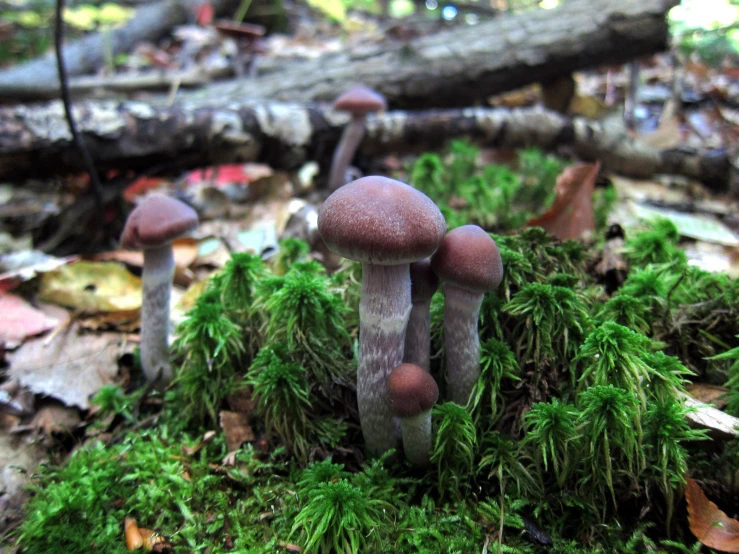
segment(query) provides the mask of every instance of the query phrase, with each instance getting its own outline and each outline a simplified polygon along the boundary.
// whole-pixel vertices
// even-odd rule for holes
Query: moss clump
[[[709,274],[685,264],[674,225],[659,221],[627,240],[628,276],[622,287],[609,293],[592,269],[598,247],[553,238],[537,227],[495,237],[507,270],[499,291],[486,295],[480,312],[481,374],[467,407],[442,402],[432,410],[435,434],[431,468],[411,468],[394,453],[370,462],[363,459],[353,386],[362,265],[346,263],[333,276],[308,255],[306,244],[288,240],[271,263],[240,253],[215,277],[181,326],[175,348],[179,371],[154,429],[142,430],[138,397],[107,388],[97,398],[105,412],[119,415],[112,444],[92,443],[80,448],[64,466],[44,468],[36,482],[27,517],[16,534],[23,552],[123,552],[122,520],[128,516],[165,537],[173,551],[277,553],[293,551],[292,543],[317,554],[341,552],[449,553],[487,551],[534,553],[548,550],[571,554],[693,551],[692,540],[680,502],[686,470],[714,486],[713,495],[726,506],[736,505],[733,472],[739,441],[716,442],[700,449],[703,434],[687,427],[681,393],[688,379],[710,379],[731,389],[730,410],[739,410],[739,282],[724,275]],[[451,226],[476,221],[499,233],[515,228],[549,200],[562,163],[532,150],[520,154],[517,168],[479,167],[477,149],[459,142],[443,155],[423,155],[412,169],[412,181],[439,202]],[[194,439],[218,428],[218,412],[232,408],[233,395],[257,438],[227,457],[221,431],[211,443]],[[443,387],[443,295],[439,292],[431,301],[432,372]]]

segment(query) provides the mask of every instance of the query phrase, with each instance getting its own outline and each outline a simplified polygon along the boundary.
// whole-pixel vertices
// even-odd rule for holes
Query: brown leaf
[[[562,240],[572,239],[577,240],[594,230],[595,224],[592,201],[593,192],[600,168],[600,161],[593,164],[579,164],[566,168],[557,180],[554,203],[548,211],[542,215],[527,222],[527,226],[540,226],[553,235]]]
[[[20,297],[0,291],[0,313],[2,317],[0,321],[0,340],[4,341],[8,348],[14,348],[24,341],[28,337],[33,336],[54,328],[59,323],[57,319],[50,317],[33,307]]]
[[[703,545],[724,552],[739,553],[739,521],[729,517],[708,499],[696,481],[687,476],[687,484],[685,495],[688,507],[689,524],[691,531]]]
[[[716,408],[721,409],[727,405],[728,401],[727,394],[730,391],[725,387],[703,383],[692,383],[686,386],[686,390],[692,397],[701,402],[714,405]]]
[[[72,324],[66,329],[53,336],[51,340],[40,338],[28,340],[15,352],[10,356],[10,375],[19,379],[20,383],[36,393],[54,397],[69,405],[85,409],[89,408],[89,397],[98,391],[100,387],[113,382],[118,372],[118,359],[125,353],[133,350],[133,345],[125,342],[124,337],[117,333],[80,333],[80,325]]]
[[[227,451],[232,452],[236,450],[245,442],[254,440],[255,436],[251,427],[248,422],[248,416],[245,414],[226,411],[221,411],[219,415],[221,427],[224,431],[227,443]]]
[[[720,439],[729,439],[739,436],[739,419],[711,406],[702,403],[685,393],[679,394],[683,400],[686,407],[694,409],[686,414],[686,418],[691,426],[700,429],[706,429],[713,438]]]

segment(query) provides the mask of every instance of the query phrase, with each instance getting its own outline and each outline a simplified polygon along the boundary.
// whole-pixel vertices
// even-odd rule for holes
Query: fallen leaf
[[[74,323],[48,341],[44,338],[29,339],[16,351],[9,356],[10,364],[9,375],[18,378],[21,384],[37,394],[42,394],[56,398],[68,405],[86,409],[90,407],[89,398],[103,386],[113,383],[118,373],[118,359],[124,354],[133,351],[133,345],[124,341],[123,337],[117,333],[80,333],[80,325]]]
[[[227,451],[230,452],[236,451],[245,442],[254,440],[255,436],[251,427],[248,421],[248,414],[226,411],[221,411],[219,415],[220,426],[224,431],[226,437],[227,447]]]
[[[687,392],[695,399],[703,403],[714,405],[716,408],[721,409],[725,407],[728,401],[726,396],[729,391],[726,387],[704,383],[692,383],[686,386]]]
[[[677,147],[683,143],[683,140],[677,106],[677,102],[671,99],[666,102],[661,115],[658,126],[655,130],[650,133],[639,136],[640,141],[659,150],[665,150]]]
[[[692,213],[686,213],[675,210],[662,208],[634,203],[633,208],[634,213],[641,219],[648,221],[658,218],[666,218],[673,222],[681,236],[686,236],[701,241],[714,243],[732,247],[739,247],[739,236],[717,218],[706,214]]]
[[[727,414],[716,408],[704,404],[685,393],[681,393],[685,406],[689,408],[695,408],[695,410],[687,413],[686,418],[691,425],[697,428],[708,430],[711,435],[716,438],[731,438],[739,436],[739,419]]]
[[[53,434],[71,434],[79,424],[81,420],[77,409],[65,406],[53,400],[48,400],[38,409],[28,426],[44,435],[49,436]]]
[[[687,484],[685,494],[688,510],[688,515],[690,530],[703,545],[724,552],[739,553],[739,521],[729,517],[707,498],[705,494],[696,481],[687,476]]]
[[[93,312],[129,311],[141,308],[141,296],[142,292],[140,279],[131,273],[121,264],[113,262],[95,262],[81,261],[44,274],[40,282],[40,299],[72,308]]]
[[[179,284],[186,285],[190,283],[192,279],[192,274],[188,269],[195,261],[198,255],[199,245],[196,239],[186,237],[175,240],[172,244],[173,254],[175,265],[175,282]],[[144,263],[144,257],[143,252],[139,251],[125,250],[121,249],[115,251],[102,253],[95,256],[93,261],[117,261],[132,267],[142,268]]]
[[[48,316],[39,310],[33,307],[20,297],[0,291],[0,312],[3,316],[0,320],[0,340],[4,341],[6,346],[11,349],[17,347],[28,337],[40,334],[55,327],[60,322],[56,319]]]
[[[78,259],[77,256],[62,258],[57,258],[35,250],[29,251],[17,252],[0,256],[0,290],[9,290],[19,283],[33,279],[39,274],[53,270]]]
[[[566,168],[557,180],[554,203],[549,210],[539,217],[529,220],[526,226],[540,226],[553,235],[562,240],[572,239],[577,240],[594,230],[595,225],[592,201],[593,192],[600,168],[600,161],[593,164],[579,164]]]

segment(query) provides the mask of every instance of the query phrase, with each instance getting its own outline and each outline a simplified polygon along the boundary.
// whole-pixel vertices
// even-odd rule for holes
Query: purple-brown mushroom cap
[[[365,114],[385,110],[387,106],[384,96],[366,87],[357,86],[342,94],[334,101],[333,108],[338,111],[348,112],[354,115],[367,115]]]
[[[385,265],[396,265],[407,264],[431,256],[445,235],[446,224],[442,214],[430,198],[412,187],[389,178],[377,176],[368,176],[342,186],[327,198],[321,209],[318,220],[319,231],[328,248],[346,258],[370,264]]]
[[[438,400],[439,392],[437,384],[428,372],[415,364],[403,363],[394,369],[387,378],[387,397],[390,410],[396,417],[403,418],[415,417],[430,410]]]
[[[121,244],[124,249],[137,249],[156,248],[171,242],[196,228],[198,224],[198,217],[196,212],[189,206],[178,200],[162,194],[156,194],[149,197],[132,211],[128,218],[121,237]]]
[[[454,229],[446,235],[431,261],[432,268],[442,281],[470,291],[484,293],[497,288],[503,277],[503,264],[499,250],[494,240],[480,227],[473,225],[466,225]]]

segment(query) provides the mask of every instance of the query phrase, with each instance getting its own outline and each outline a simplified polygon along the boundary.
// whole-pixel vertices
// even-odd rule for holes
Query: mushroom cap
[[[432,270],[430,257],[410,264],[411,292],[411,296],[412,302],[424,302],[430,300],[438,289],[439,283],[439,278]]]
[[[189,206],[178,200],[162,194],[154,194],[147,198],[130,213],[121,236],[121,246],[128,249],[139,249],[156,248],[171,242],[198,226],[198,214]]]
[[[503,262],[498,248],[494,240],[482,229],[475,225],[466,225],[454,229],[447,234],[432,259],[431,263],[434,271],[442,281],[467,290],[483,293],[497,288],[503,277]]]
[[[384,265],[396,265],[407,264],[430,256],[437,248],[444,236],[446,224],[442,214],[430,198],[414,188],[395,180],[378,176],[367,176],[349,183],[339,188],[326,199],[320,211],[318,219],[318,229],[329,250],[349,259],[371,264]]]
[[[439,394],[438,386],[432,376],[422,368],[414,364],[404,363],[395,368],[387,378],[387,398],[390,411],[397,417],[402,418],[414,417],[430,410],[438,400]]]
[[[385,110],[387,106],[384,96],[367,87],[357,86],[342,94],[334,101],[333,110],[348,112],[354,115],[365,115],[369,113]]]

